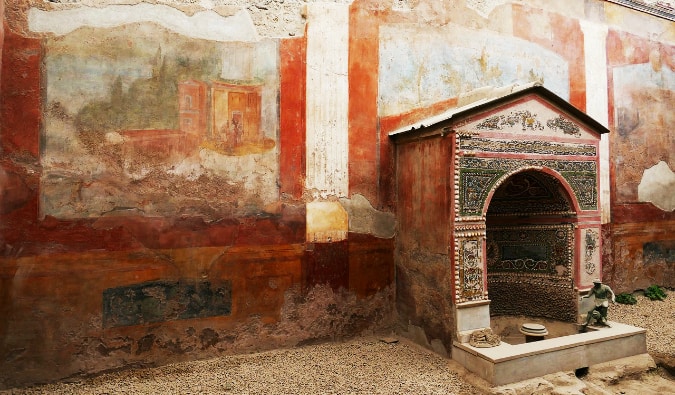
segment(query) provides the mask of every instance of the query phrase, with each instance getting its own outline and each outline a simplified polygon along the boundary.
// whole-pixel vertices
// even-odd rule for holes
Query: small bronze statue
[[[609,298],[610,294],[612,303],[615,303],[615,294],[610,287],[602,283],[601,279],[593,279],[594,287],[589,290],[587,295],[583,296],[582,299],[594,296],[595,298],[595,307],[587,313],[586,321],[582,326],[582,332],[584,332],[592,320],[594,320],[595,324],[609,327],[610,326],[607,322],[607,315],[609,303]]]

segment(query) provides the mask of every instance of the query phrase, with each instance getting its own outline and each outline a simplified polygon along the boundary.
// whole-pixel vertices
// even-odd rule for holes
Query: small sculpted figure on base
[[[600,279],[593,279],[594,287],[589,290],[587,295],[583,296],[582,299],[586,298],[595,297],[595,307],[587,313],[586,321],[582,326],[582,331],[585,331],[588,325],[593,321],[594,321],[596,325],[609,326],[607,322],[607,316],[609,301],[610,300],[615,304],[615,294],[610,287],[602,283]]]

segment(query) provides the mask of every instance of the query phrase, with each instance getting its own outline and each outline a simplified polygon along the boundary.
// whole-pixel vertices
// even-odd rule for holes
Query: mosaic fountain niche
[[[646,352],[645,330],[615,323],[609,328],[579,334],[576,324],[588,308],[579,301],[602,271],[600,255],[599,154],[600,135],[609,130],[542,86],[534,85],[510,91],[500,96],[482,100],[392,132],[390,136],[396,148],[397,205],[399,224],[397,243],[397,309],[417,338],[436,347],[441,343],[456,361],[496,386],[556,372],[584,368],[599,363]],[[542,341],[527,342],[524,334],[513,328],[542,325],[548,329]],[[501,342],[496,346],[475,344],[476,334],[491,336],[490,332],[501,335]]]

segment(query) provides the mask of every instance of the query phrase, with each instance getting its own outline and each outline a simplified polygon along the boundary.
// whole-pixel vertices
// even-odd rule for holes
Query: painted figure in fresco
[[[609,303],[609,297],[611,296],[612,303],[615,303],[615,294],[610,287],[602,283],[600,279],[593,279],[594,287],[589,290],[587,295],[583,296],[582,299],[586,298],[595,297],[595,307],[587,313],[586,321],[582,326],[582,331],[584,331],[591,321],[594,319],[596,324],[600,324],[605,326],[609,326],[607,323],[607,314]]]
[[[236,147],[240,146],[242,142],[243,132],[243,125],[242,118],[240,113],[234,113],[232,120],[233,127],[234,145]]]

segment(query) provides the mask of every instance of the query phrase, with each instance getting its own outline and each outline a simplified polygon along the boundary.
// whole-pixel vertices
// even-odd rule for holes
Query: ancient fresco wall
[[[279,198],[276,183],[278,176],[278,108],[276,99],[279,88],[276,43],[272,41],[244,42],[242,38],[228,36],[218,41],[195,39],[153,23],[141,22],[109,28],[75,27],[65,35],[57,35],[66,24],[58,11],[54,15],[36,16],[30,27],[56,34],[45,39],[44,80],[46,92],[41,155],[40,215],[60,218],[99,217],[121,211],[135,211],[147,216],[198,215],[208,219],[258,213]],[[201,95],[186,90],[186,84],[204,84]],[[192,119],[191,113],[198,114],[199,119]],[[142,11],[131,8],[129,14]],[[103,12],[99,18],[109,21]]]
[[[674,286],[675,262],[673,258],[673,233],[675,229],[675,213],[672,199],[675,188],[672,170],[675,166],[672,154],[675,143],[673,109],[675,102],[675,60],[673,56],[673,40],[665,35],[663,40],[617,29],[609,29],[607,41],[610,111],[610,120],[615,131],[611,141],[612,223],[605,233],[605,237],[611,239],[611,248],[605,251],[605,261],[611,264],[606,267],[605,274],[618,290],[642,289],[654,284]]]
[[[631,290],[637,278],[661,283],[672,278],[673,217],[662,182],[675,169],[664,147],[672,143],[668,113],[672,75],[672,24],[602,1],[466,1],[462,2],[350,0],[328,1],[168,1],[156,2],[104,0],[66,1],[11,0],[0,3],[3,17],[0,92],[0,237],[0,347],[0,386],[55,379],[134,364],[161,363],[347,336],[390,323],[393,312],[396,183],[389,132],[410,122],[486,97],[500,87],[538,81],[583,110],[607,112],[616,138],[612,137],[612,214],[620,226],[607,226],[604,233],[605,259],[617,263],[604,273],[617,290]],[[441,264],[443,241],[430,241],[435,252],[420,257],[431,263],[427,283],[439,289],[426,293],[410,286],[397,294],[410,311],[429,306],[429,339],[439,341],[443,321],[452,322],[450,310],[432,310],[451,293],[451,280],[434,278]],[[131,316],[104,307],[104,298],[124,293]],[[634,112],[620,112],[614,101],[623,101],[657,132],[631,127]],[[596,48],[606,49],[608,68],[594,66]],[[217,303],[189,304],[193,300],[206,300],[219,294]],[[641,138],[648,142],[650,155],[643,155]],[[649,81],[644,91],[635,81]],[[400,283],[411,280],[401,271]],[[636,164],[624,173],[624,163]],[[599,98],[607,91],[608,105]]]
[[[275,2],[264,10],[245,3],[203,7],[180,2],[169,4],[91,4],[19,1],[8,4],[2,39],[1,143],[0,278],[0,389],[141,364],[159,364],[343,338],[387,327],[393,322],[393,214],[381,211],[361,195],[348,195],[346,177],[337,196],[332,183],[306,185],[307,105],[315,109],[332,104],[316,94],[311,105],[307,101],[307,15],[321,15],[322,8],[307,11],[298,3]],[[310,152],[324,155],[334,144],[324,138],[331,132],[322,126],[331,119],[318,117],[311,130],[319,141]],[[334,154],[346,156],[346,123],[337,130],[345,141]],[[346,38],[349,7],[338,5],[346,20],[341,27]],[[306,189],[317,186],[324,198],[315,201]],[[324,212],[341,212],[339,220],[325,222]],[[309,48],[316,60],[329,49]],[[327,237],[309,240],[308,229]],[[329,160],[323,174],[329,174],[335,163]],[[317,42],[325,32],[310,30]],[[348,167],[343,160],[337,167],[347,175]],[[346,103],[340,113],[348,121]]]

